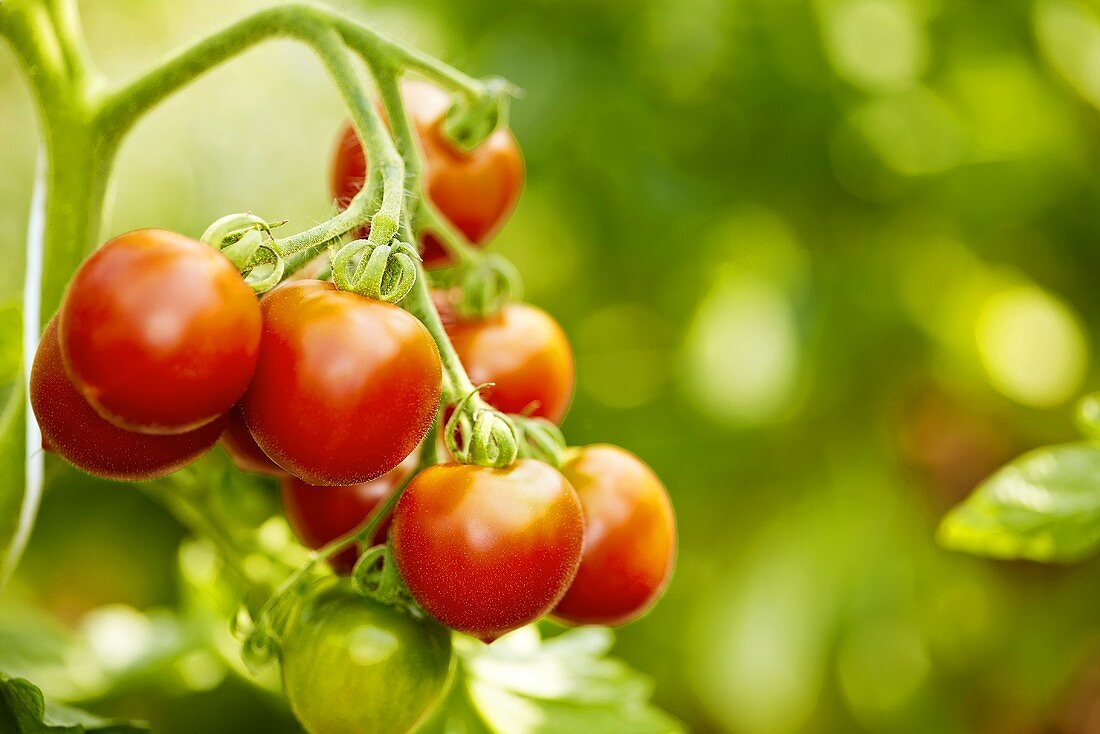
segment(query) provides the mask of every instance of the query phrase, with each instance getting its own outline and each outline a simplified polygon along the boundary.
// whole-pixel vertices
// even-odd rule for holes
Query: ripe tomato
[[[621,625],[633,620],[649,609],[664,590],[672,573],[676,550],[676,532],[674,512],[665,488],[649,467],[634,455],[620,448],[607,445],[593,445],[574,451],[562,468],[562,472],[576,489],[584,508],[585,520],[584,554],[576,578],[554,612],[555,617],[576,624]]]
[[[32,408],[41,429],[44,449],[57,454],[84,472],[104,478],[125,481],[139,481],[167,475],[195,460],[212,446],[226,425],[222,417],[186,433],[171,435],[151,435],[127,431],[103,419],[78,392],[64,368],[58,341],[58,320],[56,315],[49,323],[37,350],[31,372],[29,393]]]
[[[262,299],[263,325],[260,353],[254,377],[241,403],[247,425],[261,450],[286,471],[313,485],[349,485],[374,479],[393,469],[415,449],[429,428],[439,403],[442,374],[438,350],[429,332],[416,318],[396,306],[337,289],[333,284],[312,279],[284,284]]]
[[[67,289],[59,316],[59,340],[66,368],[81,393],[101,415],[120,427],[147,433],[180,433],[200,426],[227,412],[246,390],[255,366],[260,336],[260,312],[256,297],[227,258],[210,246],[172,232],[146,229],[123,234],[102,246],[80,267]]]
[[[379,478],[359,484],[343,486],[313,486],[289,475],[281,481],[281,500],[288,521],[298,539],[307,547],[316,550],[356,529],[387,499],[415,467],[415,453],[393,470]],[[349,548],[331,559],[330,564],[337,573],[346,574],[351,572],[359,555],[357,549]],[[372,538],[372,544],[384,543],[392,519],[386,518]]]
[[[276,477],[286,476],[286,472],[271,460],[256,443],[246,424],[243,414],[239,406],[235,406],[227,415],[226,429],[218,441],[229,455],[235,465],[240,471]]]
[[[487,641],[544,616],[553,608],[571,582],[580,559],[583,530],[582,510],[576,493],[562,475],[548,465],[532,460],[520,460],[505,470],[451,463],[430,467],[413,478],[396,506],[391,535],[395,559],[410,591],[421,606],[443,624]]]
[[[574,364],[572,350],[563,329],[545,312],[529,304],[514,303],[508,305],[499,313],[489,318],[465,321],[448,316],[444,323],[453,345],[473,384],[495,383],[482,393],[487,402],[505,413],[525,413],[559,423],[566,413],[574,390]]]
[[[449,94],[425,81],[409,81],[402,85],[402,95],[420,143],[425,191],[440,212],[474,244],[483,243],[496,231],[513,209],[523,187],[524,167],[519,147],[510,131],[500,127],[473,151],[463,151],[448,139],[443,130],[443,120],[451,104]],[[331,181],[333,192],[340,206],[346,206],[363,185],[366,172],[365,154],[350,124],[341,135],[334,161]],[[424,263],[428,267],[440,267],[448,264],[448,257],[436,238],[428,234],[422,243]]]
[[[312,590],[293,617],[281,643],[281,665],[285,693],[294,713],[308,733],[314,734],[408,732],[418,725],[443,697],[450,675],[452,655],[450,633],[433,621],[359,595],[347,580],[328,580]]]

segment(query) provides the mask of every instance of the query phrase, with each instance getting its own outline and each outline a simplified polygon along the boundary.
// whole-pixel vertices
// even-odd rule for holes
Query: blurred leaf
[[[95,732],[101,734],[133,734],[150,731],[147,727],[138,723],[104,720],[78,709],[46,703],[40,690],[26,679],[0,677],[0,729],[6,734],[44,734],[68,732],[78,734]]]
[[[1035,5],[1034,14],[1035,31],[1039,46],[1051,64],[1065,77],[1081,96],[1095,107],[1100,108],[1100,76],[1097,72],[1096,55],[1100,49],[1100,20],[1095,13],[1083,4],[1069,0],[1046,0]]]
[[[20,364],[22,355],[22,329],[20,308],[13,303],[0,307],[0,588],[11,570],[8,556],[13,541],[18,537],[25,485],[24,476],[24,465],[26,438],[26,408]]]
[[[653,687],[649,679],[621,662],[605,657],[614,642],[611,631],[600,628],[579,628],[543,641],[534,626],[514,632],[488,647],[478,645],[458,646],[463,663],[457,684],[446,704],[442,731],[476,733],[484,730],[498,734],[549,734],[557,732],[580,734],[614,731],[635,734],[667,734],[684,731],[680,723],[648,702]]]
[[[1020,558],[1038,561],[1073,561],[1090,554],[1100,543],[1100,444],[1076,443],[1044,448],[1023,455],[995,473],[946,516],[939,530],[939,541],[944,547],[998,558]]]

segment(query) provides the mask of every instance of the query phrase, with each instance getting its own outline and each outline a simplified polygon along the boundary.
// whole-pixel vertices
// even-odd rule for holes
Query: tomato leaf
[[[946,516],[939,529],[939,541],[945,548],[998,558],[1069,562],[1080,559],[1094,552],[1100,544],[1100,444],[1083,442],[1043,448],[1021,456],[989,477],[965,501]]]
[[[8,734],[61,734],[70,732],[74,734],[138,734],[150,730],[140,723],[101,719],[81,710],[46,702],[40,690],[26,679],[10,678],[0,675],[0,730]]]
[[[576,734],[614,731],[635,734],[670,734],[683,731],[683,725],[650,703],[652,681],[620,661],[605,657],[614,643],[611,630],[591,627],[571,630],[543,640],[536,627],[527,627],[510,634],[488,647],[462,639],[455,645],[462,661],[454,689],[444,705],[447,710],[435,718],[444,731],[499,734],[548,734],[567,731]]]

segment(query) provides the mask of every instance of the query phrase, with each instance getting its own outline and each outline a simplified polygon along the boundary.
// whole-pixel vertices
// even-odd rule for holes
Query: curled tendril
[[[245,281],[256,293],[263,293],[277,285],[285,275],[285,260],[273,244],[272,228],[284,222],[271,223],[250,213],[237,213],[224,216],[210,225],[200,239],[217,248],[228,257],[245,277]]]
[[[499,312],[509,301],[522,299],[523,288],[522,279],[517,268],[506,258],[491,253],[480,255],[469,263],[462,266],[458,278],[458,283],[462,294],[457,306],[459,313],[468,318],[483,318]]]
[[[368,597],[372,596],[378,585],[378,562],[386,557],[384,545],[374,546],[362,553],[355,565],[352,574],[353,583],[359,593]]]
[[[557,425],[545,419],[526,416],[513,416],[513,421],[517,431],[519,442],[519,452],[521,456],[537,459],[556,467],[560,467],[568,449],[568,445],[563,433]]]
[[[256,673],[268,664],[279,652],[279,642],[271,632],[263,626],[259,626],[246,637],[242,645],[241,655],[246,666],[251,672]]]
[[[517,432],[511,418],[481,403],[478,393],[490,385],[486,384],[475,388],[459,401],[445,429],[445,441],[450,452],[457,460],[463,463],[499,468],[507,467],[514,462],[518,453]]]
[[[339,289],[352,291],[373,299],[394,303],[399,302],[411,291],[415,281],[419,255],[412,245],[394,239],[390,244],[377,244],[365,239],[357,239],[338,249],[332,259],[332,273],[334,281]]]

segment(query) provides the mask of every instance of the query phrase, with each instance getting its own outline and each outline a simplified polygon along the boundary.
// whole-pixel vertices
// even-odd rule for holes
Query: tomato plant
[[[266,664],[278,658],[288,705],[311,734],[408,731],[427,720],[449,723],[475,698],[512,696],[477,668],[480,643],[466,638],[452,651],[452,630],[490,642],[552,613],[570,621],[623,623],[654,603],[671,570],[675,531],[665,489],[640,461],[620,450],[592,446],[571,454],[559,427],[574,390],[573,350],[560,326],[545,312],[517,301],[518,273],[503,257],[477,249],[506,220],[522,189],[524,162],[505,120],[513,88],[499,79],[474,79],[324,8],[296,5],[264,10],[219,32],[130,81],[115,85],[92,70],[79,34],[79,15],[68,0],[0,2],[0,33],[11,42],[36,92],[47,154],[42,228],[32,227],[32,267],[39,247],[45,268],[23,312],[28,335],[45,327],[30,370],[29,395],[35,421],[25,425],[6,409],[0,427],[24,442],[38,430],[48,451],[91,474],[115,480],[159,479],[137,485],[203,540],[179,554],[186,579],[209,576],[230,588],[232,630],[241,642],[239,666],[263,686]],[[280,237],[285,221],[270,221],[250,212],[225,214],[206,227],[199,239],[159,229],[141,229],[111,238],[81,262],[84,243],[96,243],[109,170],[122,140],[144,114],[198,75],[271,34],[294,38],[316,53],[347,104],[352,121],[334,165],[333,181],[342,209],[326,220]],[[625,676],[605,688],[630,692],[624,701],[563,702],[548,694],[528,706],[576,708],[574,722],[645,721],[644,730],[673,731],[678,727],[637,699],[638,681]],[[16,443],[27,499],[17,518],[0,522],[0,582],[18,559],[41,497],[44,459],[35,443]],[[262,494],[272,482],[240,473],[280,478],[283,515],[269,510]],[[51,714],[31,699],[19,716],[37,726]],[[0,698],[38,690],[0,675]],[[452,312],[431,297],[445,288],[457,292],[462,307]],[[305,280],[300,274],[326,252],[329,260]],[[219,438],[235,469],[218,451],[197,462]],[[399,85],[404,72],[417,72],[424,80]],[[210,646],[225,649],[221,631]]]
[[[441,395],[441,371],[438,351],[429,333],[419,321],[395,306],[337,290],[334,284],[300,280],[280,287],[262,301],[264,322],[261,352],[253,380],[242,402],[243,415],[259,447],[285,471],[316,485],[350,484],[372,480],[393,469],[413,451],[427,432]]]
[[[439,212],[472,243],[483,243],[493,235],[514,208],[523,186],[524,174],[523,160],[515,139],[507,129],[499,128],[471,150],[462,150],[444,131],[445,118],[452,102],[449,95],[435,85],[422,81],[408,81],[401,88],[408,114],[415,128],[423,161],[426,193]],[[331,186],[338,203],[345,207],[362,188],[367,172],[367,160],[353,125],[349,125],[340,136],[333,162]],[[422,242],[425,266],[436,267],[448,264],[451,258],[435,233],[425,231]]]
[[[674,513],[665,488],[649,467],[632,454],[615,446],[595,445],[576,449],[563,465],[562,472],[576,490],[584,509],[585,523],[584,551],[576,577],[554,611],[555,616],[570,623],[620,625],[639,617],[657,600],[671,577],[676,551],[676,533]]]
[[[409,484],[395,510],[392,531],[395,559],[415,599],[434,617],[450,627],[490,641],[504,633],[542,617],[559,601],[575,574],[580,560],[583,529],[581,507],[574,490],[560,473],[539,461],[521,460],[506,470],[446,463],[423,471]]]
[[[344,732],[404,732],[413,729],[443,696],[451,664],[451,640],[447,630],[432,621],[361,596],[346,582],[329,582],[311,590],[292,619],[280,649],[284,688],[291,707],[307,731],[316,734]]]
[[[248,387],[256,362],[260,335],[260,311],[254,295],[228,259],[209,246],[175,233],[159,230],[140,230],[119,236],[103,245],[80,267],[66,291],[59,315],[59,342],[66,367],[79,391],[101,415],[123,428],[151,433],[177,433],[191,430],[227,412]]]
[[[116,480],[134,481],[164,476],[194,461],[214,444],[225,425],[224,419],[218,419],[187,432],[173,435],[152,435],[127,431],[101,417],[75,387],[64,366],[58,341],[57,318],[49,322],[35,355],[30,378],[30,401],[41,430],[44,448],[64,458],[75,466],[93,475]]]

